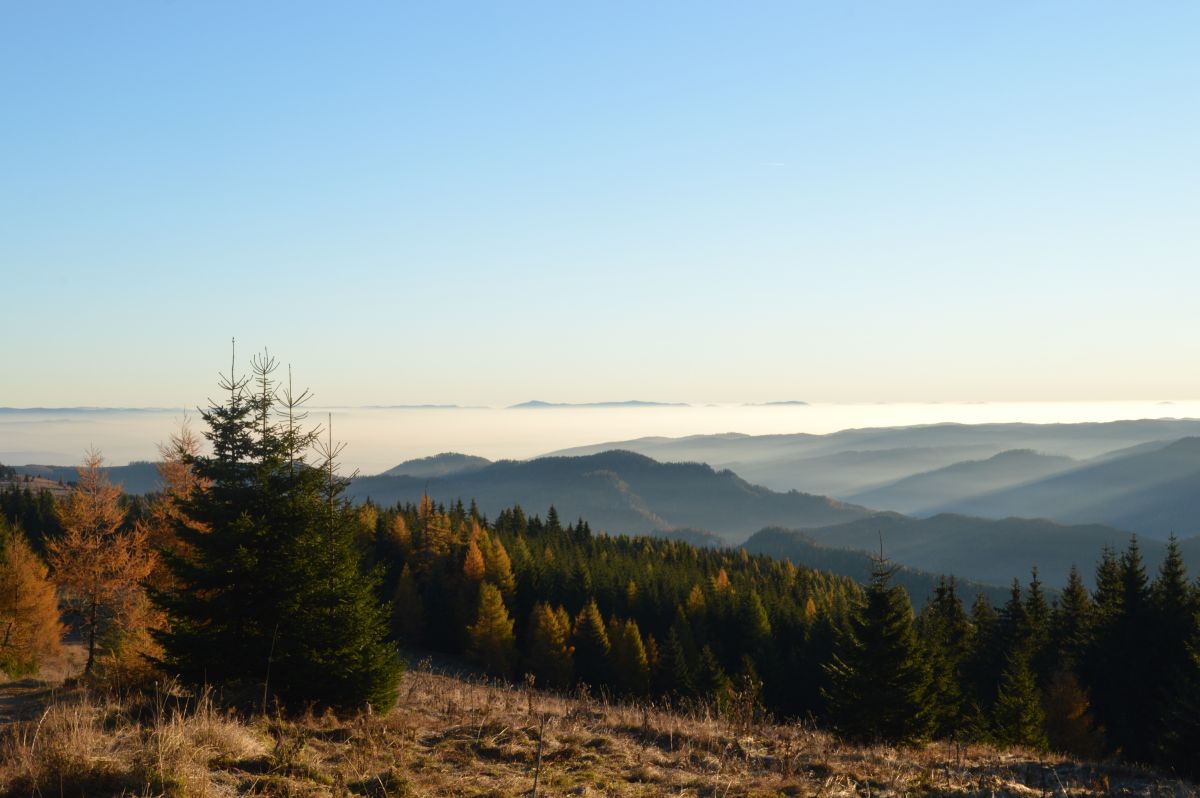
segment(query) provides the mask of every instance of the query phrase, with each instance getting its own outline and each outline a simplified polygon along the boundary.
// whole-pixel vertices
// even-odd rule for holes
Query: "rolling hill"
[[[427,457],[408,460],[384,472],[385,476],[407,476],[421,478],[441,477],[477,471],[491,464],[492,461],[485,458],[457,453],[449,452]]]
[[[939,507],[951,501],[1023,484],[1063,472],[1078,465],[1078,461],[1064,456],[1045,455],[1025,449],[1001,452],[985,460],[973,460],[955,463],[936,470],[909,476],[887,485],[855,494],[850,499],[855,502],[879,509],[921,515],[931,508]]]
[[[909,567],[936,573],[943,573],[990,584],[1008,584],[1014,577],[1027,582],[1031,567],[1036,566],[1043,581],[1052,587],[1064,586],[1071,566],[1075,563],[1089,585],[1105,545],[1122,551],[1129,542],[1130,533],[1105,525],[1065,525],[1041,519],[1011,518],[996,520],[944,514],[920,520],[895,513],[884,513],[872,517],[825,528],[805,530],[805,537],[822,546],[870,552],[878,552],[881,534],[886,557]],[[1149,569],[1156,569],[1165,551],[1164,542],[1141,539],[1141,547]],[[1200,567],[1200,537],[1182,541],[1185,558],[1195,573]]]
[[[140,461],[121,466],[110,466],[102,468],[112,483],[121,485],[126,492],[132,494],[144,494],[160,490],[161,484],[156,463]],[[61,480],[65,484],[74,483],[78,478],[78,469],[73,466],[25,465],[11,467],[20,475],[28,475],[57,483]]]
[[[786,559],[798,565],[851,578],[863,584],[869,581],[876,555],[863,551],[824,546],[816,543],[802,531],[774,528],[766,528],[754,534],[740,547],[752,554],[761,554],[779,559]],[[899,565],[892,580],[905,588],[915,608],[922,607],[934,590],[939,574]],[[982,593],[995,605],[1002,606],[1009,596],[1009,588],[1001,585],[991,585],[959,578],[959,595],[967,605],[976,593]]]
[[[834,496],[844,500],[904,478],[967,460],[985,459],[1008,450],[1030,449],[1047,455],[1089,459],[1130,447],[1200,435],[1200,419],[1149,419],[1101,423],[1053,424],[943,424],[886,428],[850,429],[824,435],[807,434],[753,436],[735,433],[674,438],[656,437],[579,447],[551,453],[555,455],[578,456],[611,449],[634,451],[662,461],[703,461],[717,468],[730,468],[749,481],[778,490],[792,489]]]
[[[793,491],[782,493],[752,484],[731,472],[696,463],[665,464],[631,452],[611,451],[583,457],[547,457],[524,462],[502,461],[471,472],[428,478],[383,475],[353,479],[347,495],[360,500],[368,497],[379,503],[416,502],[425,491],[441,502],[475,499],[482,511],[493,516],[501,509],[518,503],[529,512],[543,513],[553,504],[564,521],[582,516],[596,529],[614,533],[642,534],[684,528],[714,532],[728,543],[739,542],[766,525],[805,529],[870,517],[872,510],[823,497]]]
[[[1164,539],[1173,532],[1182,538],[1200,534],[1200,437],[1191,437],[1147,450],[1140,447],[1125,455],[1109,458],[1036,481],[945,504],[934,510],[991,518],[1007,517],[1048,518],[1067,523],[1099,523],[1137,532],[1148,537]]]

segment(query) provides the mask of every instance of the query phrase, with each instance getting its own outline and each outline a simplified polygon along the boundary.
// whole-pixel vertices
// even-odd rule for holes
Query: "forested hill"
[[[1130,532],[1098,524],[1066,525],[1043,519],[1010,518],[993,520],[946,513],[920,520],[895,513],[880,513],[868,519],[806,531],[803,537],[822,546],[877,553],[881,535],[888,558],[913,568],[994,584],[1008,584],[1014,578],[1027,578],[1033,566],[1038,568],[1040,578],[1051,587],[1064,587],[1073,564],[1089,579],[1105,548],[1123,549],[1130,539]],[[1151,569],[1158,566],[1167,552],[1165,543],[1141,538],[1142,551]],[[1192,567],[1200,567],[1200,537],[1180,541],[1181,554]]]
[[[877,553],[826,546],[816,543],[803,532],[775,527],[763,529],[756,533],[740,547],[753,555],[764,555],[778,559],[785,559],[797,565],[851,578],[862,585],[867,583],[876,564]],[[897,564],[892,579],[907,592],[914,607],[920,609],[934,594],[942,575]],[[1004,586],[959,579],[958,585],[960,593],[968,598],[982,593],[993,605],[1003,605],[1011,592],[1006,582]]]
[[[615,534],[644,534],[679,528],[707,529],[733,544],[766,526],[807,528],[847,522],[871,516],[870,509],[796,491],[782,493],[751,484],[729,471],[720,471],[698,463],[662,463],[628,451],[610,451],[582,457],[547,457],[525,462],[502,461],[472,472],[432,478],[401,476],[359,477],[352,482],[347,495],[359,501],[368,498],[381,505],[418,501],[423,494],[474,500],[482,512],[490,516],[514,504],[529,507],[555,506],[563,518],[587,518],[593,528]]]

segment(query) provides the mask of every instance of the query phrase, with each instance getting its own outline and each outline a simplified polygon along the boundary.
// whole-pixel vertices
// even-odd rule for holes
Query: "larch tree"
[[[48,569],[32,549],[21,530],[0,518],[0,670],[12,677],[19,677],[36,672],[41,665],[59,653],[63,631],[55,587],[48,575]]]
[[[124,527],[125,511],[120,507],[121,488],[111,484],[102,468],[104,458],[97,450],[88,450],[82,467],[78,469],[79,479],[68,495],[57,505],[58,519],[63,529],[62,535],[47,542],[48,560],[66,606],[77,616],[88,650],[85,673],[93,672],[99,652],[120,648],[122,637],[136,631],[137,623],[145,621],[146,599],[143,582],[154,568],[156,557],[148,542],[145,526]]]
[[[529,625],[527,662],[530,670],[535,676],[540,686],[563,689],[570,686],[574,676],[573,650],[570,644],[570,620],[564,608],[554,609],[546,602],[539,602],[534,608]]]
[[[515,637],[513,631],[514,623],[505,607],[502,594],[494,585],[486,582],[480,586],[478,611],[476,622],[468,627],[468,653],[475,662],[490,673],[503,677],[510,677],[515,663]]]
[[[612,652],[613,668],[616,685],[623,693],[636,696],[644,695],[649,688],[650,668],[644,642],[636,621],[628,618],[619,628],[619,635],[614,635]]]

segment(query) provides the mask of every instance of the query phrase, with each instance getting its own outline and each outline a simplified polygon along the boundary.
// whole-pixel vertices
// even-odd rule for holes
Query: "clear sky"
[[[1200,398],[1200,4],[1107,2],[687,3],[9,2],[0,7],[0,280],[6,346],[0,347],[0,406],[193,406],[211,394],[233,335],[245,350],[269,345],[326,404],[450,403],[500,405],[531,399],[726,402],[798,399],[829,402]]]

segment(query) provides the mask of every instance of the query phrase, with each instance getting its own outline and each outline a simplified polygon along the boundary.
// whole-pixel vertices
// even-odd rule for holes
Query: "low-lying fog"
[[[748,405],[512,408],[354,408],[312,409],[309,421],[325,423],[327,413],[332,413],[334,438],[348,443],[342,462],[347,470],[358,469],[364,474],[377,473],[407,459],[455,450],[492,459],[527,458],[567,447],[648,436],[678,436],[732,432],[749,434],[824,433],[855,427],[902,426],[946,422],[967,423],[1016,422],[1049,423],[1151,418],[1200,418],[1200,401],[1144,402],[1045,403]],[[156,443],[166,440],[184,416],[184,410],[154,409],[120,410],[87,409],[79,410],[0,410],[0,462],[11,464],[74,464],[89,445],[99,448],[114,465],[157,458]],[[195,430],[204,427],[194,409],[187,413]]]

